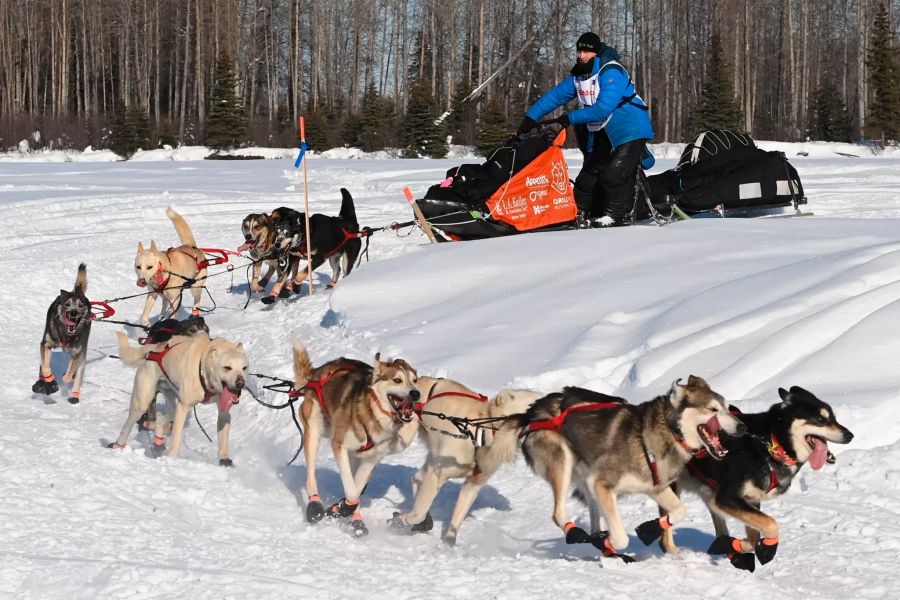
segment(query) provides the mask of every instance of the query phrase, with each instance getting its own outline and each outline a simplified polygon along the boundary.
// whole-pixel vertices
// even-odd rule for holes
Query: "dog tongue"
[[[219,397],[218,406],[219,410],[223,412],[229,411],[232,405],[239,397],[231,391],[226,387],[223,387]]]
[[[721,427],[717,416],[713,416],[706,424],[706,426],[710,433],[715,434],[720,431]]]
[[[255,242],[247,242],[237,248],[237,252],[241,252],[246,251],[251,249],[256,245]]]
[[[808,460],[810,465],[813,470],[818,470],[823,467],[827,459],[828,450],[826,441],[817,438],[809,438],[811,441],[813,446],[813,450]]]

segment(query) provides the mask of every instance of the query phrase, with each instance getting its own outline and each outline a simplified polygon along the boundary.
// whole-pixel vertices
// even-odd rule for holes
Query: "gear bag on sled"
[[[795,209],[806,202],[799,176],[782,152],[760,150],[749,135],[725,130],[714,129],[698,134],[684,150],[676,167],[665,172],[646,177],[653,206],[662,211],[674,205],[690,214],[716,210],[724,215],[729,211],[748,211],[791,206]]]
[[[465,164],[449,170],[444,181],[429,188],[424,198],[416,202],[430,224],[454,239],[466,240],[486,238],[530,231],[570,227],[576,217],[577,209],[562,149],[566,136],[565,128],[555,125],[543,125],[533,132],[514,138],[493,152],[483,164]]]

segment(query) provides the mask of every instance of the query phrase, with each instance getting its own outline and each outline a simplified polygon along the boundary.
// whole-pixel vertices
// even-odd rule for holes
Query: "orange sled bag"
[[[562,129],[554,140],[551,146],[506,182],[487,200],[486,205],[493,219],[507,223],[521,232],[576,220],[577,209],[562,149],[566,139],[566,130]]]

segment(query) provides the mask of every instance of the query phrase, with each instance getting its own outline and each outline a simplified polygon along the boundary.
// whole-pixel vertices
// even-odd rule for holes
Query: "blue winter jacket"
[[[596,73],[602,72],[598,80],[600,93],[594,105],[570,111],[568,117],[571,124],[578,125],[603,122],[612,113],[612,117],[604,128],[614,148],[638,139],[651,139],[655,137],[648,111],[631,103],[626,103],[620,107],[616,108],[624,98],[634,95],[635,87],[625,69],[619,65],[609,65],[608,62],[618,60],[619,56],[615,49],[605,46],[595,59],[591,75],[581,76],[585,80]],[[525,114],[536,121],[557,108],[576,98],[575,74],[568,77],[537,100]],[[635,97],[631,102],[645,106],[641,99]],[[592,139],[589,139],[588,146],[592,147]]]

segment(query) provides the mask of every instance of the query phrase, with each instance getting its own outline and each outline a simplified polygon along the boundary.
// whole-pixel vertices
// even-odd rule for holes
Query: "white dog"
[[[177,456],[179,452],[187,413],[198,404],[216,400],[218,407],[218,450],[219,465],[232,466],[228,447],[231,405],[237,402],[245,383],[248,361],[242,345],[220,338],[212,339],[204,332],[188,336],[175,335],[167,342],[137,347],[129,346],[127,335],[119,331],[119,356],[126,365],[137,367],[128,416],[116,441],[108,447],[120,449],[124,446],[134,425],[150,406],[156,395],[158,386],[162,382],[168,408],[166,418],[156,418],[154,446],[159,453],[164,449],[167,420],[172,418],[170,456]]]
[[[449,420],[438,416],[443,415],[469,420],[490,419],[525,412],[542,393],[521,389],[503,389],[492,399],[479,395],[460,383],[451,380],[420,376],[417,383],[422,401],[416,407],[420,417],[420,436],[427,443],[428,451],[425,463],[413,477],[413,487],[415,498],[413,509],[409,513],[396,515],[390,522],[391,527],[409,531],[424,531],[431,528],[430,508],[438,492],[447,480],[453,478],[465,478],[452,515],[449,528],[443,539],[447,544],[454,544],[461,524],[481,489],[507,458],[495,456],[491,446],[494,428],[501,423],[485,423],[483,427],[459,421],[462,427],[458,427]]]

